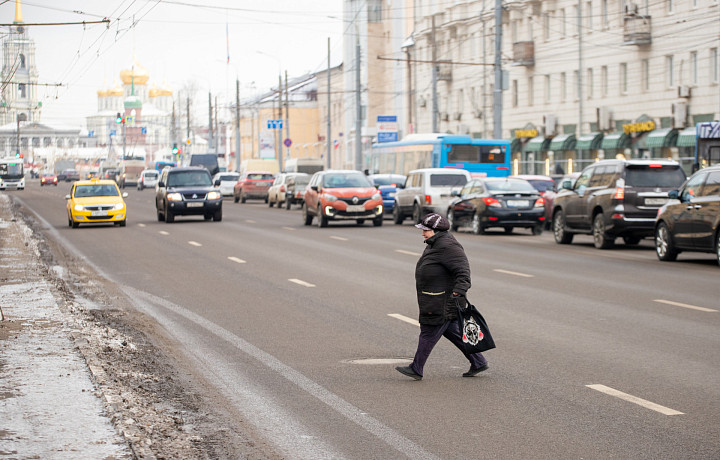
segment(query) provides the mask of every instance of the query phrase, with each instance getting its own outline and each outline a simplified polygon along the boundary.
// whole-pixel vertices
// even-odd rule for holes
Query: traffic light
[[[172,153],[173,155],[177,155],[180,151],[177,146],[177,143],[174,143],[173,146]]]
[[[16,159],[21,159],[23,158],[23,154],[19,152],[17,152],[16,155]]]
[[[118,112],[116,115],[116,123],[120,124],[122,122],[122,118],[120,113]]]

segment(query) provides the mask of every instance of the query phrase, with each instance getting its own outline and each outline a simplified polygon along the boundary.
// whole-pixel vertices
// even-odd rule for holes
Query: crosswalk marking
[[[682,415],[683,413],[634,396],[628,394],[600,384],[594,384],[585,386],[595,390],[618,398],[641,406],[666,415]]]

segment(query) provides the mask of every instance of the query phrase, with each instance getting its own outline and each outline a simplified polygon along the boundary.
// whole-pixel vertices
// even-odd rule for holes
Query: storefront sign
[[[533,138],[538,136],[538,130],[536,129],[527,129],[523,130],[515,130],[515,137],[520,138]]]
[[[625,134],[629,134],[634,133],[651,131],[655,129],[656,125],[654,121],[646,121],[644,122],[640,122],[631,124],[627,124],[623,125],[623,130]]]

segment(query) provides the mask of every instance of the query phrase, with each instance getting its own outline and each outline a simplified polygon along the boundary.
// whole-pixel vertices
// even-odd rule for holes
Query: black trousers
[[[436,326],[424,325],[420,324],[420,332],[417,350],[413,361],[410,366],[416,373],[422,376],[424,365],[436,344],[443,336],[455,345],[464,355],[470,363],[472,368],[478,368],[488,363],[485,357],[480,353],[469,354],[465,352],[462,339],[462,334],[457,320],[452,320]]]

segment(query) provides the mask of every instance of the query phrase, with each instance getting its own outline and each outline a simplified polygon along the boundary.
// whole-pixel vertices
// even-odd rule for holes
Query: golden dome
[[[128,85],[132,84],[134,82],[135,85],[142,85],[146,84],[149,78],[149,74],[147,70],[136,62],[133,67],[134,68],[121,71],[120,76],[123,84]]]
[[[120,97],[124,95],[123,89],[117,85],[113,88],[107,90],[107,96],[109,96]]]
[[[166,96],[172,96],[173,93],[171,89],[165,88],[158,88],[154,87],[149,90],[149,97],[152,98]]]
[[[97,92],[97,96],[100,98],[107,97],[109,92],[109,90],[98,90]]]

